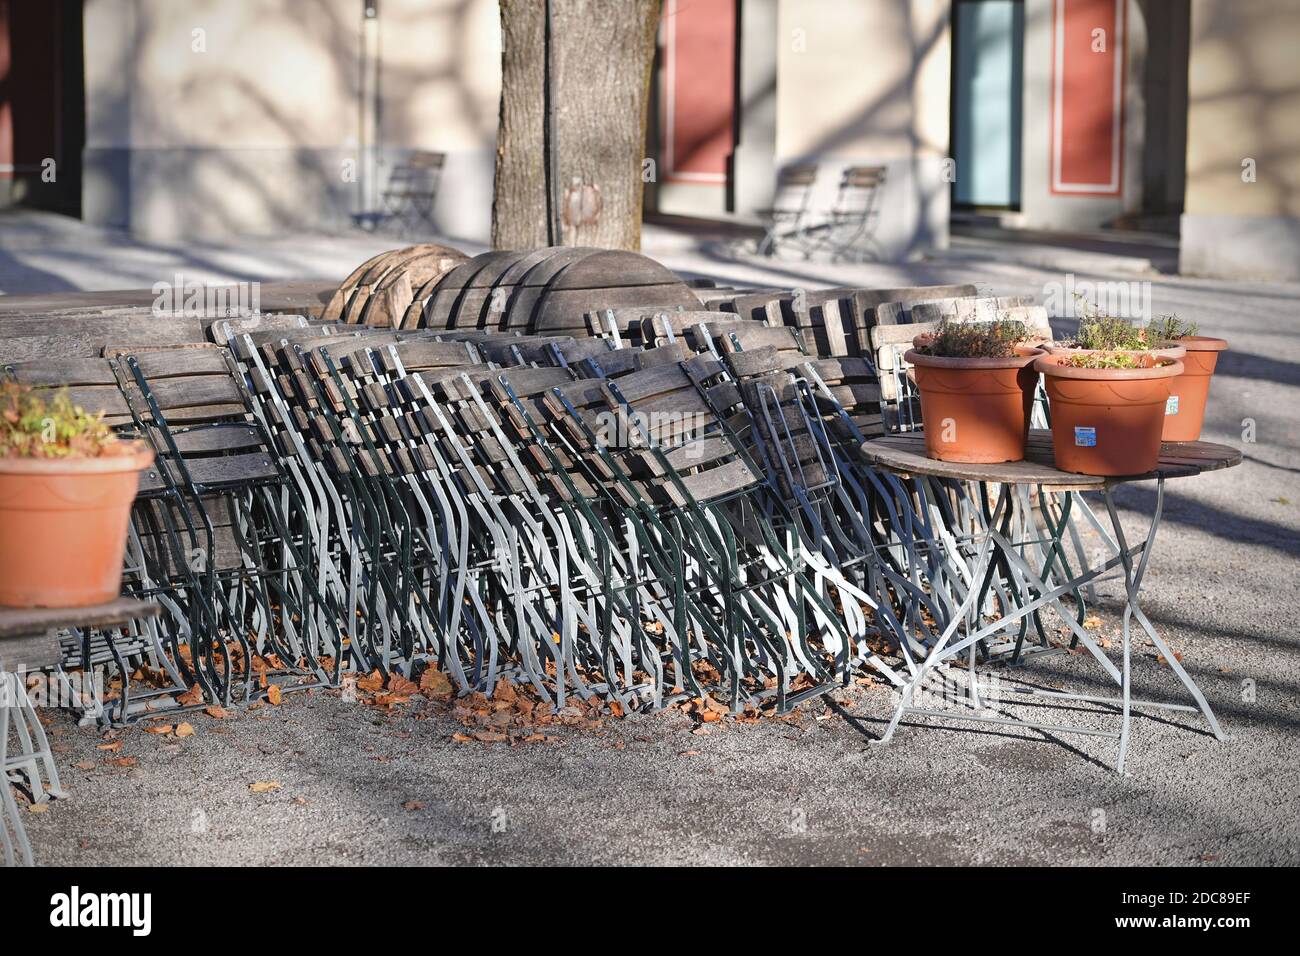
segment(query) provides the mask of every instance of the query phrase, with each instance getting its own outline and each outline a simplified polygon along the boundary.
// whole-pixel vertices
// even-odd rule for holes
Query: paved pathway
[[[844,720],[815,703],[794,719],[694,732],[690,719],[673,713],[612,724],[598,733],[559,730],[557,743],[517,747],[457,743],[450,718],[401,708],[388,715],[320,693],[224,721],[197,716],[195,737],[177,740],[128,731],[117,755],[98,750],[99,738],[55,715],[52,728],[73,797],[28,820],[41,861],[61,864],[502,862],[641,863],[1299,863],[1300,859],[1300,481],[1300,286],[1235,283],[1152,275],[1149,289],[1155,313],[1174,312],[1231,341],[1216,378],[1206,438],[1242,445],[1248,459],[1242,467],[1171,485],[1166,520],[1148,578],[1145,607],[1203,687],[1231,738],[1225,745],[1179,724],[1137,720],[1127,778],[1105,769],[1111,753],[1103,743],[1019,738],[1014,732],[903,729],[889,749],[868,747],[889,711],[889,695],[876,690],[853,693]],[[299,237],[222,246],[165,248],[132,243],[47,217],[0,217],[0,288],[7,292],[149,286],[180,269],[197,279],[341,277],[366,256],[397,242],[375,237]],[[1069,254],[1046,250],[1029,266],[1010,253],[894,266],[842,266],[729,259],[723,246],[652,229],[647,250],[675,269],[728,281],[786,285],[873,284],[974,281],[990,293],[1046,295],[1068,283]],[[1136,692],[1157,693],[1172,686],[1168,670],[1140,647]],[[1062,655],[1035,664],[1044,679],[1084,678],[1084,660]],[[1131,520],[1152,505],[1146,488],[1124,495]],[[1147,280],[1118,268],[1078,279]],[[138,767],[109,766],[105,757],[136,756]],[[249,794],[255,781],[279,782],[275,793]]]

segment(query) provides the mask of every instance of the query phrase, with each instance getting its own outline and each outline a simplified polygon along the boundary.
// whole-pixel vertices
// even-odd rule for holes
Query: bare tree
[[[640,248],[646,115],[661,0],[499,0],[503,33],[503,74],[493,210],[493,247],[522,249],[547,245],[584,245],[635,250]]]

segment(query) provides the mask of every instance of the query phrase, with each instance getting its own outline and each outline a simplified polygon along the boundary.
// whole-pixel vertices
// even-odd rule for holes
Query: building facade
[[[1078,232],[1120,228],[1181,232],[1182,268],[1191,274],[1300,278],[1300,4],[1290,0],[664,0],[648,132],[647,215],[756,220],[771,203],[777,170],[793,162],[818,165],[814,204],[829,205],[845,166],[883,165],[887,175],[874,238],[888,258],[908,258],[945,245],[953,216],[993,217],[1005,226]],[[434,221],[447,237],[482,240],[488,237],[500,82],[500,25],[492,0],[0,0],[0,170],[10,202],[44,204],[151,239],[216,238],[299,229],[350,229],[353,214],[372,208],[390,170],[416,149],[447,155]]]

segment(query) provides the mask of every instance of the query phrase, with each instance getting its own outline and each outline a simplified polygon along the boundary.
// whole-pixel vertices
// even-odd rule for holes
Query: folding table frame
[[[923,487],[932,487],[935,478],[978,482],[982,493],[997,489],[988,521],[975,537],[976,549],[970,569],[958,568],[932,582],[936,589],[949,591],[944,598],[954,613],[923,659],[912,666],[892,718],[878,744],[890,743],[903,717],[916,716],[1108,738],[1118,741],[1116,771],[1124,772],[1134,707],[1202,714],[1217,740],[1225,737],[1207,699],[1140,607],[1139,596],[1162,515],[1166,480],[1240,464],[1240,451],[1205,442],[1165,444],[1157,470],[1149,475],[1111,479],[1060,472],[1053,467],[1049,432],[1031,432],[1027,461],[995,465],[959,465],[926,458],[922,436],[893,436],[865,443],[863,453],[876,467],[903,477],[924,476]],[[1094,705],[1121,717],[1118,731],[1064,724],[1055,724],[986,713],[987,692],[1003,689],[980,681],[975,650],[980,643],[1047,610],[1054,611],[1118,688],[1118,698],[1045,689],[1006,677],[1012,694],[998,699],[1004,703],[1072,702],[1077,705]],[[1082,511],[1111,550],[1111,557],[1074,573],[1057,573],[1058,559],[1064,552],[1065,521],[1049,526],[1048,541],[1024,541],[1012,533],[1013,506],[1018,490],[1026,486],[1063,495],[1065,508],[1085,491],[1101,493],[1112,528],[1108,531],[1089,508]],[[1115,568],[1121,569],[1125,587],[1120,664],[1117,668],[1077,616],[1061,601]],[[1132,699],[1130,679],[1134,620],[1156,647],[1196,705]],[[1156,481],[1156,504],[1144,537],[1131,544],[1119,519],[1114,493],[1126,482],[1146,479]],[[968,713],[918,705],[918,699],[964,655]],[[1022,585],[1007,589],[998,595],[998,609],[987,622],[989,588],[1000,561]]]

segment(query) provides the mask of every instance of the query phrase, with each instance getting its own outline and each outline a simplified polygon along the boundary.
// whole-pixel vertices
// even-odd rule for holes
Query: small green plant
[[[1197,334],[1198,326],[1194,323],[1184,322],[1176,315],[1154,317],[1148,324],[1145,331],[1149,341],[1156,343],[1167,341],[1174,341]]]
[[[1140,351],[1149,348],[1145,330],[1122,318],[1099,315],[1090,315],[1081,320],[1075,342],[1079,348],[1097,351]]]
[[[963,322],[944,320],[937,331],[919,350],[930,356],[960,358],[1006,358],[1014,356],[1016,347],[1026,340],[1028,332],[1023,322],[1010,319],[1001,319],[993,321]]]
[[[102,413],[90,414],[72,402],[66,389],[60,389],[48,399],[29,387],[13,381],[0,381],[0,457],[43,458],[91,458],[114,454],[124,447],[102,420]]]
[[[1153,367],[1155,365],[1164,363],[1153,363],[1148,355],[1138,352],[1126,351],[1108,352],[1100,351],[1070,355],[1064,358],[1060,364],[1067,367],[1085,369],[1129,369]]]

